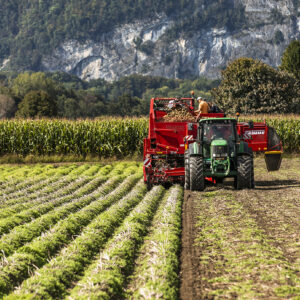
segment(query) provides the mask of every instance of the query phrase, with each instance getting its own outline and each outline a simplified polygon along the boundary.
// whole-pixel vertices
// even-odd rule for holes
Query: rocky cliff
[[[226,67],[227,62],[243,56],[259,59],[273,66],[279,66],[282,53],[291,40],[300,38],[300,20],[297,1],[287,0],[234,0],[235,4],[243,7],[245,20],[244,24],[240,29],[230,30],[226,27],[221,28],[212,26],[207,29],[200,29],[189,36],[182,34],[172,40],[165,38],[168,32],[176,22],[176,17],[168,17],[164,14],[157,15],[155,19],[139,21],[121,26],[109,32],[103,33],[98,41],[88,40],[83,43],[76,40],[67,40],[54,50],[52,54],[43,57],[41,61],[41,69],[45,71],[63,71],[75,74],[81,78],[88,80],[101,78],[111,81],[126,75],[136,73],[176,78],[185,78],[202,75],[212,78],[220,78],[220,70]],[[7,65],[7,59],[3,62]]]

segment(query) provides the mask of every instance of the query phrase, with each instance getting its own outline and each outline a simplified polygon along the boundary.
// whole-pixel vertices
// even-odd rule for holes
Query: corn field
[[[106,120],[80,120],[76,121],[60,120],[9,120],[0,122],[0,154],[18,154],[25,155],[32,154],[36,155],[65,154],[87,155],[90,154],[106,157],[112,156],[123,157],[135,153],[142,153],[143,139],[147,133],[147,120],[142,118],[138,119],[115,119],[111,118]]]
[[[84,156],[89,155],[96,155],[100,157],[124,157],[136,153],[141,155],[143,147],[143,138],[146,137],[148,129],[148,122],[147,118],[110,118],[98,120],[79,120],[75,121],[65,120],[8,120],[0,121],[0,155],[10,154],[27,155],[62,155],[71,154]],[[285,152],[300,152],[300,118],[291,115],[286,117],[266,117],[267,124],[275,128],[281,138]],[[252,120],[257,121],[262,121],[261,117],[253,116]]]

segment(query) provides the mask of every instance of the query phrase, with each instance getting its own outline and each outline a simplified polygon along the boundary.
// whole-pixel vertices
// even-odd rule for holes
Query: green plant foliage
[[[271,67],[259,61],[248,58],[239,58],[228,65],[226,69],[222,73],[222,81],[219,87],[213,90],[212,93],[216,102],[225,112],[230,113],[241,112],[246,114],[261,113],[276,113],[280,114],[287,113],[300,113],[300,82],[295,79],[294,76],[282,71],[278,71]]]
[[[20,248],[15,254],[11,255],[7,261],[6,266],[0,270],[0,296],[10,291],[17,284],[30,276],[29,270],[33,271],[36,266],[41,267],[47,263],[49,256],[52,256],[67,243],[69,243],[73,236],[79,234],[85,226],[86,226],[92,221],[90,229],[89,225],[86,229],[87,234],[90,234],[99,239],[107,237],[105,232],[98,237],[95,231],[97,224],[96,220],[100,220],[101,224],[105,224],[105,219],[111,218],[111,223],[104,228],[110,234],[114,228],[111,224],[116,224],[116,222],[120,222],[120,218],[114,218],[114,213],[118,213],[119,209],[121,214],[126,213],[126,209],[130,209],[139,199],[139,197],[135,197],[131,202],[124,199],[123,206],[118,204],[118,200],[122,199],[133,187],[141,177],[141,170],[130,176],[124,181],[118,187],[118,183],[127,175],[120,175],[117,180],[112,181],[103,190],[84,197],[87,201],[82,209],[72,214],[62,221],[57,223],[50,231]],[[86,253],[87,248],[83,244],[81,254],[83,258],[93,253]],[[100,244],[90,243],[88,238],[86,241],[91,247],[96,247]],[[102,219],[101,213],[108,217]],[[110,211],[102,212],[109,207]]]
[[[0,154],[14,153],[23,155],[34,154],[46,155],[49,154],[73,154],[85,156],[89,154],[93,154],[102,157],[110,157],[114,156],[121,157],[127,156],[136,153],[142,153],[143,139],[147,134],[147,118],[133,119],[117,119],[109,118],[101,120],[82,120],[78,121],[56,120],[28,120],[0,121]]]
[[[42,91],[31,91],[27,94],[25,96],[18,106],[18,110],[16,114],[17,117],[27,118],[42,117],[52,117],[57,115],[57,104],[55,100],[46,92],[41,90]]]
[[[179,273],[180,241],[179,237],[181,230],[181,212],[183,197],[183,189],[177,185],[172,187],[165,196],[160,205],[153,221],[153,229],[145,239],[145,243],[142,247],[140,255],[137,260],[136,265],[132,279],[127,290],[130,299],[143,299],[147,298],[158,299],[163,295],[163,299],[178,299],[179,283],[178,271]]]
[[[297,41],[292,41],[285,50],[282,57],[282,62],[280,68],[281,69],[293,74],[297,79],[300,79],[300,41],[295,40]]]
[[[82,80],[75,76],[60,72],[52,73],[31,73],[9,74],[2,72],[0,75],[4,77],[3,82],[0,81],[0,94],[3,94],[4,100],[9,99],[17,104],[24,99],[25,95],[32,91],[44,91],[57,101],[57,116],[71,119],[78,118],[93,118],[104,115],[117,116],[134,116],[147,115],[149,112],[149,103],[151,98],[155,96],[190,96],[190,91],[195,89],[195,94],[210,98],[209,90],[213,87],[216,87],[219,82],[218,80],[210,80],[203,77],[191,80],[166,79],[162,77],[144,76],[136,74],[124,77],[117,81],[111,83],[101,79],[88,82]],[[16,105],[13,106],[11,111],[7,111],[7,101],[3,101],[6,103],[3,113],[8,117],[13,117],[16,109]],[[0,98],[0,115],[1,113],[1,96]]]

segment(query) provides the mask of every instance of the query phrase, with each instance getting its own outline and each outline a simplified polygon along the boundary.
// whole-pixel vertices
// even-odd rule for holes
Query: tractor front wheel
[[[202,157],[194,156],[195,157],[190,157],[190,190],[193,191],[203,191],[205,187],[204,174],[203,160]]]
[[[254,183],[253,179],[252,179],[254,175],[253,168],[253,157],[246,155],[242,155],[237,157],[237,175],[234,180],[234,185],[236,189],[252,188],[252,187]]]

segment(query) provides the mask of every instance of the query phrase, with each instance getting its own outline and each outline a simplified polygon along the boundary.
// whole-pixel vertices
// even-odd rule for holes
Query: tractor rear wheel
[[[187,190],[191,189],[190,188],[190,168],[189,157],[187,156],[185,156],[185,183],[184,188]]]
[[[202,157],[194,156],[195,157],[190,157],[190,190],[195,191],[203,191],[205,187],[204,176],[204,172],[203,161]]]
[[[235,177],[234,184],[235,188],[237,189],[252,188],[252,181],[253,173],[252,175],[253,165],[253,157],[246,155],[242,155],[237,157],[237,176]]]

